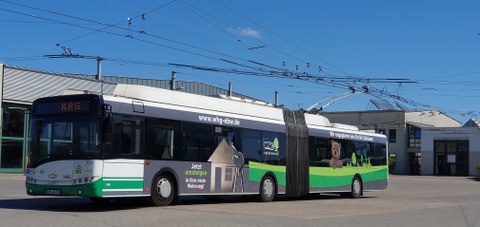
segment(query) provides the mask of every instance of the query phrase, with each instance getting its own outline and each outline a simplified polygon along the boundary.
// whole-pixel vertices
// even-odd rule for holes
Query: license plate
[[[46,189],[46,194],[49,195],[60,195],[61,193],[61,191],[59,190],[48,189],[47,191]]]

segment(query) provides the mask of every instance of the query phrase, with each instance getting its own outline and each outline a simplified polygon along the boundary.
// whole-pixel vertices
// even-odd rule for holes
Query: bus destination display
[[[91,101],[81,100],[83,101],[63,101],[44,103],[39,103],[36,105],[35,112],[38,113],[43,114],[64,113],[85,113],[90,111],[90,107]]]

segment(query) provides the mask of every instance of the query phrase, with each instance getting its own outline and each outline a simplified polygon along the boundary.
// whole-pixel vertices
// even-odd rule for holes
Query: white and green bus
[[[302,196],[312,193],[334,192],[357,198],[365,191],[383,190],[388,187],[387,141],[384,135],[359,131],[356,127],[331,123],[324,117],[297,111],[275,108],[269,104],[226,97],[209,97],[162,89],[136,85],[118,85],[111,95],[89,94],[77,94],[42,98],[35,101],[31,111],[29,158],[26,174],[26,191],[30,195],[77,196],[87,197],[98,203],[104,203],[113,198],[146,197],[155,205],[170,205],[183,196],[195,195],[216,196],[241,195],[258,195],[261,201],[272,201],[277,195]]]

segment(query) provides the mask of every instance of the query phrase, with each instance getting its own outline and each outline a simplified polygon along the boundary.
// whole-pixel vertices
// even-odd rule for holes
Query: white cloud
[[[240,34],[244,36],[258,38],[260,38],[261,34],[261,32],[259,31],[254,30],[250,28],[239,28]]]
[[[231,32],[238,34],[242,36],[248,37],[259,38],[261,37],[261,32],[248,27],[246,28],[228,28],[228,31]]]

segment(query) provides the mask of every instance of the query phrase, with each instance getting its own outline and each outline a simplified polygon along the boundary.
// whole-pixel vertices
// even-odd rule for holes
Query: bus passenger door
[[[145,157],[144,146],[144,119],[140,117],[121,115],[114,115],[112,123],[112,130],[106,137],[105,155],[103,181],[103,196],[138,196],[144,194],[144,162]]]

